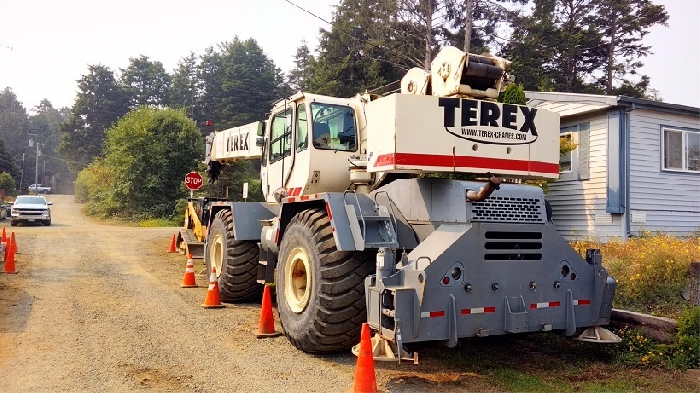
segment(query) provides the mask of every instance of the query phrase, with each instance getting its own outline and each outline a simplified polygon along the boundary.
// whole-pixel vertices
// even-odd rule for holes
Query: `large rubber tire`
[[[331,225],[324,209],[311,209],[302,212],[293,217],[284,232],[276,272],[276,291],[279,315],[286,336],[295,347],[308,353],[325,353],[346,350],[359,342],[362,323],[366,321],[366,309],[364,289],[364,279],[374,271],[374,252],[340,252],[336,248]]]
[[[221,301],[229,303],[252,301],[259,299],[262,293],[263,286],[257,282],[257,271],[259,260],[259,248],[255,241],[238,241],[234,239],[232,212],[225,210],[221,210],[215,216],[208,233],[205,254],[205,264],[207,271],[207,283],[211,272],[213,264],[217,269],[217,277]]]

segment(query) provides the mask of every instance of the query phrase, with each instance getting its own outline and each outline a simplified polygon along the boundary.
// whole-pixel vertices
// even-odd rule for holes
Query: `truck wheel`
[[[250,241],[236,241],[233,236],[233,221],[231,211],[221,210],[216,215],[210,228],[206,244],[205,257],[205,265],[207,269],[207,281],[211,273],[212,265],[216,268],[221,301],[229,303],[249,301],[261,297],[263,286],[257,282],[257,271],[259,256],[259,249],[256,242]]]
[[[348,349],[359,342],[362,322],[366,321],[366,308],[364,292],[364,279],[374,271],[374,252],[341,252],[336,248],[331,225],[325,211],[321,209],[310,209],[297,214],[292,218],[283,235],[276,272],[276,290],[279,315],[286,336],[295,347],[306,352],[315,353],[337,352]]]

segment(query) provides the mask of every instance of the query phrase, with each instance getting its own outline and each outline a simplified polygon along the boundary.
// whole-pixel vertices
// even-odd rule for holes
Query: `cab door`
[[[275,202],[274,191],[280,188],[285,188],[285,184],[291,173],[294,158],[293,145],[294,113],[293,106],[291,105],[273,114],[268,122],[268,129],[262,163],[263,167],[262,175],[263,191],[264,191],[268,202]]]

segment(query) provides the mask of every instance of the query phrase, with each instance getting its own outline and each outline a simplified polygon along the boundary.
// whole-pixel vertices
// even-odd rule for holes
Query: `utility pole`
[[[38,166],[39,168],[38,162],[40,154],[39,144],[37,136],[37,134],[29,134],[27,135],[32,136],[35,138],[36,146],[36,152],[35,173],[35,193],[39,193],[37,192],[38,176]],[[31,138],[29,141],[29,146],[32,147],[32,143],[33,141]]]
[[[19,192],[22,193],[22,188],[24,172],[25,157],[25,153],[23,151],[22,156],[22,166],[20,183]]]

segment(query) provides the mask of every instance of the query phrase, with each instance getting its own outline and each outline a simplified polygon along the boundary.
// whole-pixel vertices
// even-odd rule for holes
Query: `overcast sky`
[[[240,39],[254,38],[276,65],[286,71],[291,68],[294,55],[303,38],[313,50],[317,44],[319,27],[329,27],[325,22],[299,9],[285,0],[206,0],[194,1],[172,0],[0,0],[0,90],[10,86],[27,109],[36,106],[43,97],[49,99],[55,107],[72,106],[77,92],[76,80],[86,73],[88,64],[103,64],[117,70],[128,66],[129,58],[143,55],[162,62],[169,73],[174,69],[178,60],[192,51],[199,54],[208,46],[230,40],[237,35]],[[654,55],[642,60],[646,65],[641,72],[650,75],[652,88],[657,89],[665,102],[700,107],[700,0],[655,0],[660,4],[664,4],[670,16],[669,27],[654,27],[645,42],[653,47]],[[329,22],[336,0],[290,0]]]

